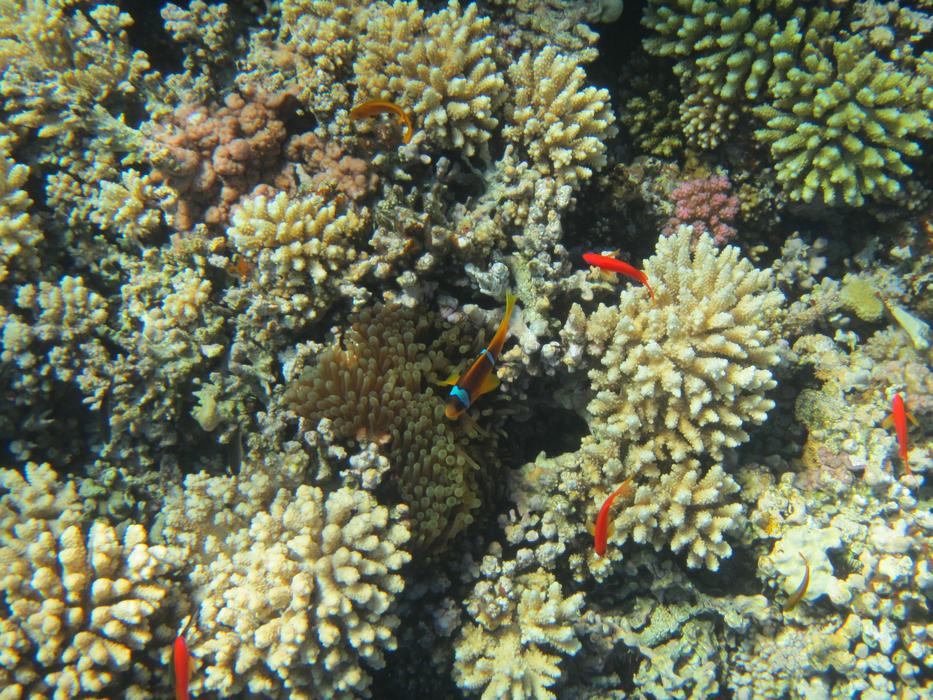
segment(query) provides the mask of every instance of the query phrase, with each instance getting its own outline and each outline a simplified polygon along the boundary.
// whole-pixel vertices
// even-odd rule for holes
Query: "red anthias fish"
[[[654,293],[648,282],[646,274],[631,265],[613,257],[592,253],[584,253],[583,256],[584,261],[593,266],[612,272],[622,274],[643,284],[648,290],[652,300],[654,299]]]
[[[609,516],[610,509],[614,501],[618,496],[623,495],[627,496],[631,494],[633,489],[632,484],[632,478],[629,477],[612,493],[607,497],[600,510],[597,516],[594,531],[594,546],[595,552],[598,557],[604,556],[607,547]]]
[[[185,637],[194,619],[194,614],[192,614],[183,630],[174,641],[172,654],[175,680],[175,700],[190,700],[189,687],[192,672],[191,658]]]
[[[905,474],[911,474],[908,458],[908,445],[907,422],[908,418],[915,425],[917,425],[917,421],[906,409],[905,403],[901,393],[896,393],[892,402],[892,414],[884,421],[883,426],[888,427],[893,423],[897,436],[899,448],[899,455],[904,465]]]

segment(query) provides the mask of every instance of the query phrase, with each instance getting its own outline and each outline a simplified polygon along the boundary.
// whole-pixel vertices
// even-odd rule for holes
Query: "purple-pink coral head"
[[[721,175],[708,178],[693,179],[682,183],[670,193],[671,199],[675,207],[675,213],[667,222],[662,231],[668,235],[672,233],[681,225],[693,226],[695,236],[699,236],[704,231],[710,234],[719,246],[734,238],[737,232],[731,224],[739,213],[739,198],[731,192],[731,184],[727,177]]]

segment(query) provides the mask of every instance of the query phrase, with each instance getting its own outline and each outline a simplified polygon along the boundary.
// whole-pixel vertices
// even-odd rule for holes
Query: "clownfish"
[[[399,106],[391,102],[380,100],[374,100],[365,102],[353,107],[348,114],[352,119],[356,119],[370,117],[375,115],[389,112],[395,114],[405,127],[402,139],[403,143],[408,144],[411,140],[413,133],[413,128],[411,120],[407,113]]]
[[[516,299],[511,293],[507,293],[505,313],[495,334],[489,344],[461,377],[454,373],[444,383],[452,386],[445,407],[445,414],[448,419],[456,421],[480,396],[493,390],[499,385],[499,380],[494,370],[506,339],[510,318]]]

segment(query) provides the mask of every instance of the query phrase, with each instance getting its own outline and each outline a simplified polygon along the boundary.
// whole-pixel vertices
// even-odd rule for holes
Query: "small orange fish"
[[[616,498],[623,494],[627,497],[633,492],[632,481],[632,477],[629,477],[612,493],[605,500],[597,516],[594,531],[594,549],[597,556],[600,557],[604,556],[607,547],[609,515],[610,508]]]
[[[883,422],[883,427],[889,427],[893,423],[897,436],[899,448],[899,455],[904,465],[905,474],[910,475],[911,471],[909,466],[908,455],[908,445],[907,420],[909,419],[913,425],[917,426],[917,420],[906,409],[905,403],[900,393],[896,393],[892,402],[892,414]]]
[[[175,700],[190,700],[189,687],[192,671],[191,659],[185,637],[195,617],[192,613],[183,630],[176,638],[173,645],[173,661],[175,680]]]
[[[808,561],[802,552],[798,552],[804,563],[804,575],[797,589],[792,593],[783,606],[785,612],[794,608],[805,595],[808,587],[810,576],[810,569]]]
[[[445,407],[445,414],[448,419],[456,421],[480,396],[493,390],[500,384],[494,370],[507,336],[510,318],[516,299],[511,293],[507,293],[505,313],[495,334],[489,344],[462,376],[452,375],[443,383],[452,385]]]
[[[654,300],[654,293],[648,282],[647,277],[645,273],[624,262],[609,256],[592,253],[584,253],[582,258],[590,265],[616,273],[622,274],[641,283],[648,289],[651,299]]]
[[[365,118],[385,113],[392,113],[396,115],[405,128],[402,138],[403,143],[408,144],[411,140],[413,133],[412,121],[406,112],[399,106],[391,102],[379,100],[373,100],[362,103],[356,106],[351,109],[349,115],[354,119]]]

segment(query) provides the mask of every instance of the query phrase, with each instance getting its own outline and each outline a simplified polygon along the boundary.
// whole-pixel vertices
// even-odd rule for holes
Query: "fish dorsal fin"
[[[477,397],[493,391],[500,385],[500,381],[495,372],[490,372],[483,380],[477,392]]]

